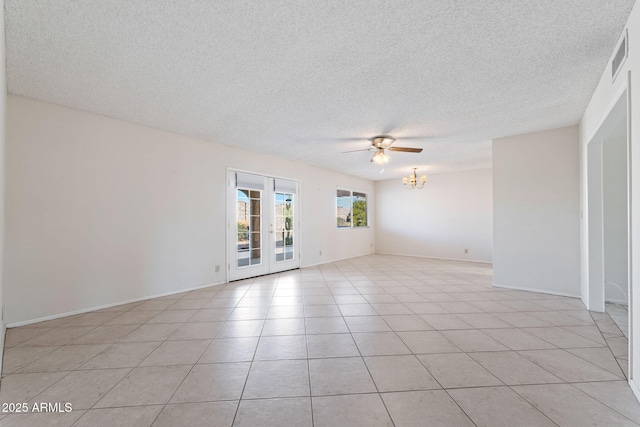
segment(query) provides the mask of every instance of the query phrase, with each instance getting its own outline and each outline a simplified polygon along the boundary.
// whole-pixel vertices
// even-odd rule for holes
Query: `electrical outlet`
[[[464,251],[465,254],[468,254],[468,252],[469,254],[468,249],[465,248]]]
[[[215,272],[220,272],[220,265],[215,265]]]
[[[319,251],[319,256],[322,256],[322,250]]]

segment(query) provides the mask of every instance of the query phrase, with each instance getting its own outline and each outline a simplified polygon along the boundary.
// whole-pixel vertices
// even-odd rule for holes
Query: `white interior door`
[[[299,248],[298,191],[297,181],[287,180],[240,172],[230,171],[228,179],[228,258],[229,280],[237,280],[292,269],[299,267]]]

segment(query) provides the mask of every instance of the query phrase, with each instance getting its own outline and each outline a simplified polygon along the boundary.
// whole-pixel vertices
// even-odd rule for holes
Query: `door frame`
[[[586,195],[587,221],[586,225],[588,232],[588,263],[587,272],[588,294],[588,309],[592,311],[605,312],[604,269],[604,235],[603,212],[604,207],[603,192],[603,145],[624,116],[627,126],[627,232],[628,288],[629,300],[631,300],[632,267],[631,260],[631,176],[630,135],[628,127],[630,122],[629,117],[628,103],[629,91],[625,89],[619,96],[592,137],[587,144],[587,182]],[[631,301],[629,301],[629,309],[631,312]]]
[[[231,236],[230,230],[231,228],[231,221],[236,219],[230,216],[230,205],[231,191],[235,192],[236,185],[231,185],[230,178],[230,173],[243,173],[261,176],[266,178],[286,180],[296,182],[297,186],[296,201],[297,208],[294,217],[294,231],[296,231],[295,237],[298,243],[294,246],[295,255],[299,261],[298,266],[293,269],[302,267],[302,233],[301,228],[302,210],[301,183],[300,179],[298,179],[250,170],[227,166],[226,170],[225,181],[226,185],[225,198],[225,267],[225,282],[230,283],[231,244],[230,239],[236,236]],[[269,237],[269,251],[271,248],[271,237]],[[271,253],[269,253],[269,261],[271,264]],[[242,279],[233,279],[236,280],[244,280]]]
[[[632,238],[632,188],[631,123],[631,79],[629,71],[627,81],[619,93],[588,141],[586,148],[586,177],[587,181],[586,198],[587,222],[585,226],[587,230],[587,264],[586,268],[587,296],[587,310],[599,312],[605,312],[604,266],[603,181],[603,145],[619,121],[623,113],[626,121],[627,165],[627,269],[629,326],[628,343],[628,382],[634,378],[633,352],[634,333],[633,320],[635,312],[633,282],[634,272],[632,258],[633,251]]]

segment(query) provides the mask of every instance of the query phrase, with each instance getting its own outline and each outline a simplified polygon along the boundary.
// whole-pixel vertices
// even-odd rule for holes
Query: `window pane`
[[[251,252],[251,265],[254,265],[261,264],[261,250],[259,249],[252,249]]]
[[[349,191],[341,190],[337,190],[337,199],[336,197],[337,205],[337,227],[351,227],[351,194]]]
[[[261,221],[260,202],[261,192],[247,189],[237,189],[237,263],[238,267],[261,264]]]
[[[293,199],[294,195],[289,193],[275,193],[275,248],[276,262],[292,259],[294,258],[285,256],[284,246],[291,247],[291,256],[293,253],[293,226],[294,222]]]
[[[352,207],[353,215],[353,227],[365,227],[368,225],[367,218],[367,207],[366,194],[354,192],[353,195],[353,203]]]
[[[262,229],[260,228],[261,224],[261,217],[252,215],[250,218],[251,220],[251,231],[254,232],[258,232]]]
[[[251,199],[251,210],[250,214],[253,215],[259,215],[261,214],[260,207],[260,199]]]
[[[250,256],[249,252],[250,246],[249,238],[250,230],[250,207],[249,190],[241,189],[237,189],[237,262],[239,267],[250,265]]]
[[[250,265],[250,260],[249,251],[239,251],[238,254],[238,267],[242,267]]]
[[[238,189],[237,192],[237,203],[238,217],[237,219],[239,223],[241,222],[245,223],[248,228],[249,216],[249,203],[248,190],[244,190]]]

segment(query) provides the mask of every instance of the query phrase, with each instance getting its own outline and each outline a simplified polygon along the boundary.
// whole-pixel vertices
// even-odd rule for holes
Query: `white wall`
[[[628,209],[627,202],[627,153],[626,120],[620,123],[625,135],[615,135],[602,144],[603,161],[602,165],[603,179],[603,258],[605,289],[605,301],[628,304],[628,230],[627,213]]]
[[[491,168],[461,172],[430,175],[424,188],[420,190],[408,190],[404,188],[400,179],[380,181],[376,182],[376,252],[381,253],[440,258],[492,262],[492,179]]]
[[[577,126],[575,126],[497,139],[493,141],[493,201],[494,223],[494,285],[499,286],[574,296],[580,296],[579,150]]]
[[[6,280],[7,323],[12,324],[225,281],[225,270],[215,273],[214,264],[225,265],[226,252],[225,231],[226,198],[225,193],[227,167],[301,180],[301,265],[306,266],[374,252],[374,228],[338,231],[335,226],[335,189],[339,186],[369,193],[371,205],[375,204],[373,182],[285,160],[17,96],[8,96]]]
[[[635,331],[640,330],[640,317],[637,313],[640,306],[640,230],[640,170],[640,102],[640,47],[637,42],[640,38],[640,5],[637,1],[627,22],[629,44],[628,57],[614,82],[611,77],[610,60],[606,66],[580,123],[581,173],[581,205],[584,213],[588,205],[587,190],[588,177],[587,158],[587,146],[609,114],[622,94],[627,90],[629,77],[631,81],[629,96],[630,111],[628,111],[631,154],[630,163],[631,179],[631,227],[631,276],[630,287],[631,299],[630,350],[630,384],[637,397],[640,397],[640,385],[636,381],[635,371],[640,363],[640,339],[636,338]],[[581,223],[582,257],[582,297],[588,307],[589,305],[589,243],[588,222],[586,216]]]
[[[5,184],[5,130],[6,108],[6,95],[7,91],[6,78],[5,53],[4,7],[4,0],[0,0],[0,372],[2,369],[2,365],[5,331],[5,312],[4,295],[5,291],[4,272],[5,213],[5,196],[4,192]]]

